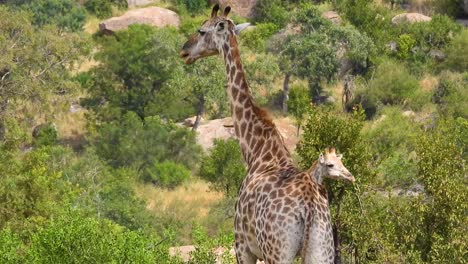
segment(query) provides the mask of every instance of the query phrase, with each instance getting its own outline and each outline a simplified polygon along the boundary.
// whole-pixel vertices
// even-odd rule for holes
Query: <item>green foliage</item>
[[[33,15],[33,23],[39,26],[43,26],[47,24],[54,24],[63,29],[71,31],[81,31],[85,23],[86,17],[86,13],[85,9],[74,0],[36,0],[25,6],[26,9],[31,11]]]
[[[362,207],[369,208],[372,206],[359,199],[360,195],[359,188],[366,188],[363,192],[367,190],[367,186],[371,185],[375,179],[371,164],[372,156],[368,149],[368,144],[363,138],[361,134],[361,130],[364,124],[365,115],[363,111],[358,109],[351,114],[346,114],[327,108],[320,107],[316,108],[311,108],[304,129],[303,136],[297,147],[297,152],[302,159],[300,163],[302,168],[308,168],[318,159],[319,155],[326,147],[335,146],[340,153],[343,153],[343,163],[356,178],[358,187],[351,188],[350,184],[337,181],[330,181],[326,183],[330,199],[330,207],[334,228],[338,233],[341,238],[341,244],[343,248],[349,248],[351,252],[358,252],[361,256],[369,249],[369,245],[375,238],[370,227],[362,223]],[[360,257],[362,260],[366,257]]]
[[[368,85],[359,91],[356,100],[363,104],[364,109],[366,109],[367,114],[371,116],[380,105],[400,105],[407,104],[411,98],[415,96],[419,86],[418,81],[401,65],[399,63],[392,60],[384,60],[377,68],[374,74],[375,77],[369,81]]]
[[[411,36],[407,34],[402,34],[404,35],[400,35],[397,42],[398,46],[398,51],[397,56],[401,59],[406,59],[409,57],[411,49],[413,48],[416,43],[416,42]]]
[[[190,177],[190,172],[187,168],[182,165],[169,161],[164,161],[160,163],[156,163],[152,166],[146,169],[146,172],[144,176],[145,181],[150,182],[159,186],[169,188],[173,188],[179,185],[185,181]]]
[[[454,71],[464,72],[468,72],[468,30],[465,29],[459,34],[455,36],[450,44],[446,46],[446,49],[445,49],[447,57],[445,63],[446,67]]]
[[[218,139],[214,141],[214,145],[208,157],[202,161],[199,173],[200,177],[210,182],[213,188],[213,189],[224,192],[225,196],[230,197],[236,197],[238,189],[242,182],[246,174],[246,170],[238,142],[232,139],[224,140]]]
[[[110,17],[112,14],[112,5],[110,1],[106,0],[86,0],[84,7],[90,12],[94,14],[99,18],[103,18]]]
[[[208,1],[206,0],[175,0],[176,4],[184,7],[185,9],[191,13],[198,13],[204,10],[208,5]]]
[[[304,116],[307,112],[309,108],[311,101],[308,88],[301,85],[293,85],[289,93],[289,99],[287,102],[288,108],[288,112],[294,116],[297,125],[298,133],[300,129],[304,120]]]
[[[419,204],[419,210],[421,218],[419,238],[419,245],[423,260],[436,263],[449,262],[453,263],[462,262],[466,255],[466,246],[464,236],[466,232],[466,213],[468,202],[468,188],[466,184],[466,161],[464,157],[466,150],[466,138],[468,134],[468,122],[463,117],[456,120],[441,122],[435,130],[422,136],[418,145],[419,160],[418,165],[418,180],[423,184],[428,200]]]
[[[72,80],[70,70],[74,69],[75,62],[88,53],[89,49],[88,39],[80,35],[63,32],[54,26],[47,26],[43,28],[36,29],[31,24],[29,15],[22,11],[14,11],[0,5],[0,54],[0,106],[0,139],[3,138],[2,131],[7,118],[15,118],[20,125],[28,116],[22,116],[15,114],[28,103],[33,107],[27,115],[31,116],[34,111],[42,114],[45,119],[52,117],[51,108],[61,106],[79,87],[78,83]],[[54,109],[55,114],[59,113],[61,109]],[[53,105],[50,99],[55,96]],[[63,95],[57,98],[58,94]]]
[[[0,179],[0,207],[3,211],[0,215],[0,229],[8,225],[14,230],[24,230],[24,232],[30,232],[39,226],[51,216],[59,212],[61,208],[70,204],[76,194],[76,188],[68,182],[63,180],[61,172],[50,167],[51,157],[50,153],[52,149],[46,147],[32,151],[21,157],[17,157],[15,152],[0,151],[0,170],[3,171],[3,175]]]
[[[468,73],[459,74],[448,72],[443,72],[440,77],[440,81],[438,86],[436,90],[434,91],[433,100],[438,106],[440,112],[447,117],[451,116],[455,118],[458,117],[468,118],[468,107],[466,103],[468,99],[467,87],[468,87]]]
[[[277,57],[273,56],[272,54],[260,53],[252,56],[243,60],[245,67],[246,74],[249,82],[249,86],[252,92],[255,102],[261,105],[267,104],[273,93],[274,83],[280,72],[280,70]]]
[[[98,130],[98,135],[93,141],[96,149],[96,153],[114,167],[132,167],[142,171],[157,162],[168,160],[182,164],[188,168],[193,168],[199,157],[201,151],[200,147],[196,144],[195,133],[185,128],[179,127],[172,123],[161,120],[159,117],[148,117],[142,121],[134,112],[128,112],[119,121],[103,124]]]
[[[34,263],[88,263],[92,262],[101,263],[161,263],[161,256],[168,258],[166,253],[162,251],[168,249],[163,245],[158,246],[162,248],[157,248],[157,241],[153,239],[136,232],[126,230],[126,229],[107,220],[83,217],[76,211],[70,211],[65,215],[52,220],[42,229],[33,235],[28,255],[28,260]]]
[[[283,1],[279,0],[257,0],[255,8],[255,21],[263,23],[272,23],[276,25],[281,28],[285,25],[288,19],[288,11],[284,8]]]
[[[146,25],[131,25],[128,30],[119,31],[114,36],[106,36],[101,39],[102,49],[95,57],[101,62],[99,66],[95,67],[91,74],[92,80],[87,87],[91,96],[87,103],[88,106],[96,111],[101,119],[112,120],[119,116],[118,112],[135,111],[141,118],[157,114],[165,117],[177,117],[177,113],[168,112],[166,105],[159,102],[165,102],[180,101],[174,97],[179,94],[166,85],[181,70],[181,60],[176,59],[178,53],[179,37],[176,31],[170,28],[157,29]],[[164,97],[172,94],[172,98]],[[101,105],[104,100],[106,105]]]
[[[461,7],[463,0],[438,0],[433,2],[434,7],[437,13],[445,14],[452,17],[456,17],[462,13],[462,9]]]
[[[243,32],[240,38],[241,40],[241,44],[253,50],[260,52],[264,52],[266,48],[266,41],[274,34],[278,31],[278,26],[272,23],[260,23],[254,26],[256,27],[252,30],[248,30],[245,32]]]
[[[24,246],[19,236],[10,230],[11,229],[6,228],[0,230],[0,263],[11,264],[20,263],[24,262],[23,257],[20,253],[24,250],[23,248]]]
[[[236,263],[235,258],[229,255],[229,250],[232,246],[234,240],[233,233],[221,233],[214,239],[209,237],[204,229],[200,226],[196,224],[193,228],[192,232],[192,236],[195,243],[196,250],[191,253],[191,259],[189,263],[193,264],[204,263],[216,263],[216,256],[212,250],[222,247],[227,249],[225,253],[222,257],[222,263],[231,264]]]
[[[58,138],[58,135],[57,130],[54,124],[47,123],[42,125],[38,127],[36,127],[34,132],[36,132],[34,136],[34,145],[38,147],[43,146],[48,146],[53,145],[57,142]]]

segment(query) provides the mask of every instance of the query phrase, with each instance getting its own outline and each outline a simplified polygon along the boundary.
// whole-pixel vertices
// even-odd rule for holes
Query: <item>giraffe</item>
[[[227,17],[231,7],[226,7],[221,15],[218,15],[219,5],[214,5],[210,18],[203,23],[199,30],[188,39],[180,53],[186,64],[191,64],[204,57],[220,54],[224,60],[228,82],[227,90],[230,100],[235,134],[239,142],[243,156],[248,168],[246,177],[240,187],[236,204],[234,225],[235,237],[235,247],[237,262],[241,264],[254,264],[258,258],[268,264],[291,263],[297,255],[301,255],[303,263],[333,263],[334,251],[328,204],[326,193],[317,180],[327,176],[349,178],[353,177],[336,158],[335,163],[331,163],[324,169],[322,165],[318,166],[321,177],[316,179],[306,171],[301,171],[293,164],[291,156],[278,130],[267,112],[255,105],[248,86],[241,61],[236,37],[248,24],[235,25],[232,20]],[[329,152],[323,157],[323,161],[332,160]]]

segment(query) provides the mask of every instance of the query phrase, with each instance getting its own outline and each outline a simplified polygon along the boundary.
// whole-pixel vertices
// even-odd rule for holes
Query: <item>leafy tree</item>
[[[433,100],[438,106],[439,110],[444,116],[449,117],[451,116],[455,118],[458,117],[468,118],[468,109],[466,103],[468,95],[466,92],[466,87],[468,87],[468,73],[460,74],[448,72],[443,72],[440,76],[440,81],[433,95]]]
[[[253,50],[260,52],[264,52],[266,49],[266,42],[272,35],[278,31],[278,26],[272,23],[260,23],[256,24],[254,29],[243,32],[240,38],[241,40],[241,45],[245,46]]]
[[[111,2],[110,2],[106,0],[86,0],[85,4],[84,5],[86,9],[90,12],[94,14],[99,18],[111,17],[112,13],[112,7]]]
[[[0,5],[0,40],[0,77],[0,141],[5,135],[4,122],[11,116],[23,120],[24,118],[15,115],[27,102],[35,107],[36,114],[42,114],[46,120],[50,118],[52,107],[61,107],[68,96],[78,89],[78,83],[72,80],[69,71],[82,56],[88,54],[89,46],[85,37],[75,34],[62,32],[54,26],[49,26],[36,30],[31,24],[29,15],[22,11],[14,11]],[[53,106],[50,101],[51,96],[56,96],[56,102]],[[56,112],[61,111],[56,108]]]
[[[124,228],[110,221],[101,219],[84,217],[79,211],[69,211],[64,215],[52,220],[42,229],[38,233],[33,234],[30,248],[27,253],[27,257],[30,262],[37,263],[86,263],[90,262],[107,263],[115,262],[122,263],[126,262],[149,263],[169,263],[168,248],[165,244],[158,246],[158,240]]]
[[[0,230],[0,259],[1,263],[20,263],[24,262],[24,256],[21,255],[21,253],[24,249],[24,245],[19,236],[10,230],[11,229],[6,228]]]
[[[168,188],[173,188],[179,185],[190,177],[190,172],[187,168],[182,165],[169,161],[164,161],[159,163],[155,163],[152,167],[147,168],[144,178],[146,181],[151,182],[157,185]]]
[[[176,4],[183,6],[190,12],[193,13],[197,13],[205,9],[208,5],[208,1],[206,0],[175,0]]]
[[[86,13],[85,9],[74,0],[36,0],[23,7],[31,11],[33,15],[33,23],[39,26],[43,26],[47,24],[54,24],[63,29],[71,31],[81,31],[85,23],[86,17]]]
[[[424,261],[437,263],[448,262],[454,263],[462,262],[466,255],[464,239],[466,231],[466,213],[468,202],[468,188],[465,181],[466,171],[466,138],[468,134],[468,122],[464,118],[460,118],[455,121],[449,121],[441,122],[435,130],[422,136],[418,145],[418,153],[419,157],[417,178],[424,186],[426,201],[420,201],[417,209],[422,221],[419,229],[417,244],[421,253],[421,257]]]
[[[91,80],[87,87],[92,97],[85,103],[97,112],[100,118],[107,120],[113,120],[120,112],[133,111],[141,118],[152,115],[159,114],[164,117],[173,117],[172,113],[165,112],[165,102],[170,102],[180,100],[180,98],[174,98],[174,94],[178,95],[177,90],[164,91],[170,88],[167,84],[174,76],[183,76],[175,74],[183,71],[181,61],[177,60],[179,37],[174,29],[168,28],[158,29],[145,25],[131,25],[128,30],[119,31],[114,36],[106,36],[101,39],[102,49],[95,57],[102,63],[91,72]],[[168,95],[172,94],[173,98],[159,97],[160,94]]]
[[[299,132],[304,120],[304,117],[307,112],[310,105],[311,99],[310,101],[309,93],[307,87],[302,86],[298,84],[297,86],[293,86],[289,95],[288,106],[288,111],[292,114],[296,121],[297,129],[297,133],[299,136]]]
[[[232,139],[225,140],[215,139],[213,148],[211,150],[209,156],[202,161],[199,173],[200,177],[210,182],[215,190],[223,192],[228,198],[236,197],[238,190],[246,174],[246,170],[238,142]]]
[[[142,121],[134,112],[129,112],[120,119],[114,122],[106,123],[99,127],[97,136],[92,141],[95,146],[97,154],[114,167],[132,167],[141,172],[156,162],[167,160],[182,164],[188,168],[193,168],[198,160],[201,151],[200,147],[196,144],[195,133],[169,122],[164,121],[157,117],[147,117]]]
[[[447,57],[445,65],[453,71],[466,72],[468,71],[468,56],[465,54],[468,54],[468,30],[465,29],[459,34],[455,36],[450,44],[446,46],[446,51]]]
[[[272,23],[276,25],[281,28],[285,25],[288,19],[288,15],[287,11],[284,6],[283,1],[277,0],[257,0],[255,7],[255,20],[259,22],[266,23]]]

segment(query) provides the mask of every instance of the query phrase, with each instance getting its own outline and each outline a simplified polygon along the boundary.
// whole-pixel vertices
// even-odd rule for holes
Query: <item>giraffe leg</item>
[[[251,253],[247,245],[244,240],[240,240],[242,241],[236,241],[235,246],[235,250],[237,261],[238,264],[256,264],[257,258],[254,254]]]

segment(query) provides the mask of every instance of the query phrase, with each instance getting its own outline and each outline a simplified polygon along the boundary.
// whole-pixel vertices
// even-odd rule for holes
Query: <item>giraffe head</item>
[[[342,156],[341,154],[336,154],[335,148],[325,148],[325,154],[321,153],[319,157],[319,165],[322,169],[321,170],[322,178],[340,179],[349,181],[354,183],[355,179],[353,176],[343,164],[341,160]]]
[[[231,9],[228,5],[225,9],[222,14],[218,16],[218,12],[220,8],[218,4],[213,7],[210,19],[206,20],[198,30],[197,33],[193,34],[184,45],[179,55],[184,59],[186,64],[191,64],[201,58],[218,54],[222,51],[223,44],[229,42],[229,37],[232,35],[237,35],[244,29],[246,28],[251,24],[247,23],[235,25],[233,21],[227,17]]]

